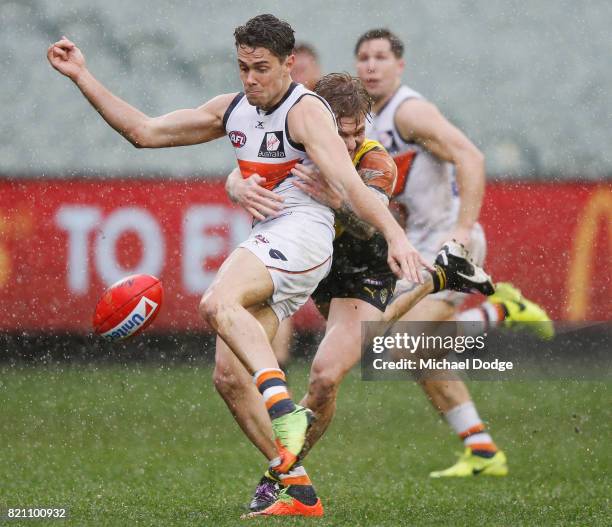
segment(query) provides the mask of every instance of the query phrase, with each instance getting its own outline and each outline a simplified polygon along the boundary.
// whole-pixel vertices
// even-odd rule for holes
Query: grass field
[[[68,507],[70,518],[57,525],[237,525],[264,464],[256,451],[244,439],[212,386],[209,366],[139,367],[64,366],[53,368],[2,368],[0,383],[1,421],[0,506],[5,507]],[[427,472],[450,464],[461,445],[432,411],[414,383],[407,382],[364,383],[356,372],[348,378],[340,396],[339,413],[329,432],[305,463],[327,510],[323,520],[257,519],[257,525],[269,521],[276,525],[537,525],[610,525],[611,438],[610,385],[592,382],[473,382],[471,390],[497,441],[509,456],[511,474],[508,478],[430,481]],[[298,364],[289,371],[294,390],[300,393],[305,384],[307,368]],[[21,525],[56,524],[52,521],[26,520]],[[20,525],[13,519],[5,525]]]

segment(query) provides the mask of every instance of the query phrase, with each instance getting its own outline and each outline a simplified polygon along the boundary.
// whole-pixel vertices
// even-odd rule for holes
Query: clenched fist
[[[85,59],[78,47],[64,36],[60,40],[53,44],[48,48],[47,57],[51,65],[58,71],[72,80],[75,81],[78,77],[85,69]]]

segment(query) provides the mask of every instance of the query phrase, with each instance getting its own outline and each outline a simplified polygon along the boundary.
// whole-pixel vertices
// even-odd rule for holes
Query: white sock
[[[465,446],[476,445],[490,445],[494,446],[492,438],[485,430],[485,426],[480,418],[473,402],[469,401],[453,408],[444,414],[448,423],[455,432],[462,440]]]

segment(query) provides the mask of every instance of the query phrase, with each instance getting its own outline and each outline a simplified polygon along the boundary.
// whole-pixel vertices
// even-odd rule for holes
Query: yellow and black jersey
[[[332,265],[329,275],[321,282],[312,296],[318,306],[328,304],[332,298],[356,298],[365,301],[383,311],[391,298],[396,279],[387,264],[387,244],[382,234],[377,232],[367,241],[354,236],[336,221],[336,234]],[[366,185],[382,193],[387,198],[391,198],[397,175],[397,169],[393,160],[380,143],[366,139],[357,152],[353,160],[354,165]]]

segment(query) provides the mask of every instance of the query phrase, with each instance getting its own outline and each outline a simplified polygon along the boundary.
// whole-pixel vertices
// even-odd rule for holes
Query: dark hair
[[[328,102],[337,119],[346,118],[350,118],[367,117],[371,110],[371,99],[361,81],[347,73],[331,73],[322,77],[316,84],[314,91]]]
[[[303,42],[298,42],[300,43],[296,43],[294,48],[293,53],[298,54],[296,53],[301,53],[309,55],[316,61],[318,60],[318,54],[313,46],[307,43]]]
[[[389,41],[391,49],[396,58],[402,58],[404,51],[404,45],[397,35],[396,35],[389,30],[384,28],[379,28],[377,29],[373,29],[366,32],[359,37],[354,50],[354,54],[357,55],[362,44],[367,41],[377,39],[385,39]]]
[[[236,47],[243,46],[251,48],[261,47],[267,49],[279,59],[283,60],[292,53],[295,45],[294,31],[288,23],[280,20],[273,15],[269,14],[264,14],[253,17],[243,25],[236,28],[234,32],[235,42]]]

